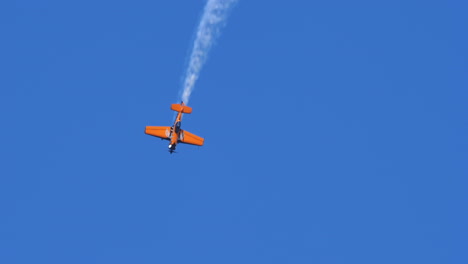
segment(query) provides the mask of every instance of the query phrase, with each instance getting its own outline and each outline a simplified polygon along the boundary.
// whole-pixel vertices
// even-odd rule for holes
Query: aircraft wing
[[[150,135],[164,139],[169,139],[171,127],[166,127],[150,126],[146,126],[145,133],[149,135]]]
[[[202,146],[204,143],[204,139],[187,131],[183,130],[182,130],[179,137],[179,142],[182,143],[195,145]]]

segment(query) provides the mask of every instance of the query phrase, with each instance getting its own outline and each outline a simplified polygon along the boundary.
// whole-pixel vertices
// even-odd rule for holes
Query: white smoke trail
[[[206,60],[209,51],[219,34],[222,27],[225,23],[229,9],[238,0],[207,0],[202,17],[198,26],[187,70],[186,71],[183,85],[182,96],[182,101],[188,103],[191,94],[194,88],[195,83]]]

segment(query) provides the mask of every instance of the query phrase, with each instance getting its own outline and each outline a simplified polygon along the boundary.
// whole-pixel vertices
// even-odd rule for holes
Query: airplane
[[[177,116],[174,123],[172,127],[152,126],[146,126],[145,133],[149,135],[161,138],[163,140],[169,140],[170,142],[168,147],[171,154],[175,152],[176,146],[178,143],[182,143],[200,146],[204,145],[204,140],[205,139],[181,129],[182,114],[188,114],[192,113],[192,108],[185,105],[183,101],[179,104],[171,104],[171,110],[178,112]]]

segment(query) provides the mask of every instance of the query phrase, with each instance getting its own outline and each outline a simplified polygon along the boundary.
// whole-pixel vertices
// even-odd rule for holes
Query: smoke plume
[[[188,103],[189,99],[202,68],[207,58],[210,49],[219,35],[221,28],[224,26],[229,10],[237,0],[207,0],[203,13],[198,26],[187,69],[186,69],[182,92],[182,101]]]

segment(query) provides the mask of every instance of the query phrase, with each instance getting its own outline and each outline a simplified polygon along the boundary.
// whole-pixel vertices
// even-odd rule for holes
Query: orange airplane
[[[204,145],[204,139],[200,137],[181,129],[181,122],[183,113],[188,114],[192,113],[192,108],[187,106],[182,102],[179,104],[171,104],[171,110],[178,112],[176,119],[173,126],[171,127],[146,126],[145,133],[152,136],[158,137],[164,140],[169,140],[170,142],[168,147],[171,154],[175,151],[176,146],[178,143],[182,143],[200,146]]]

